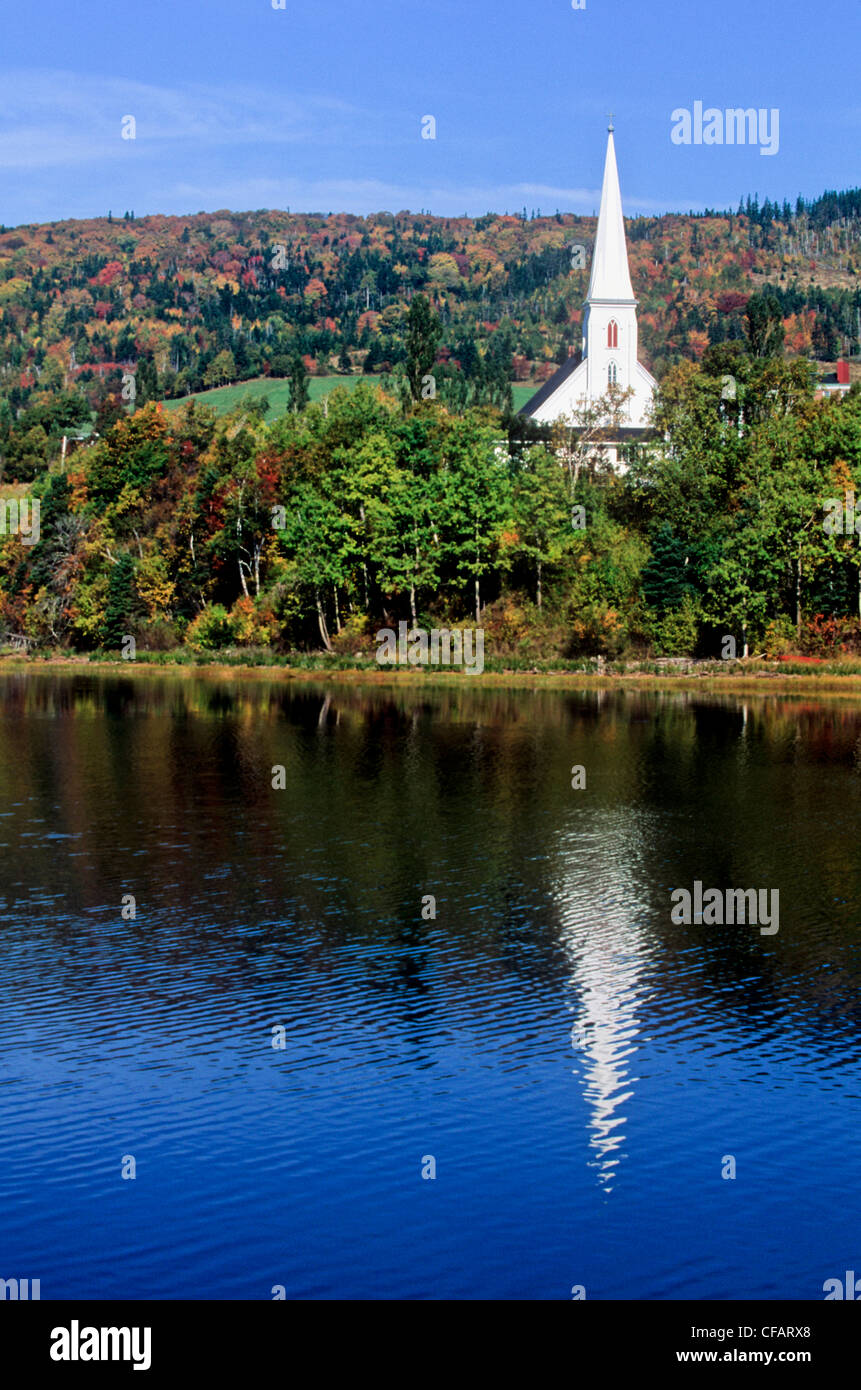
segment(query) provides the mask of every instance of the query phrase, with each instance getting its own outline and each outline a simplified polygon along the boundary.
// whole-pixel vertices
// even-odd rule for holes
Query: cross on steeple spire
[[[614,112],[611,111],[607,113],[608,115],[609,123],[608,128],[608,132],[611,133],[614,131]]]

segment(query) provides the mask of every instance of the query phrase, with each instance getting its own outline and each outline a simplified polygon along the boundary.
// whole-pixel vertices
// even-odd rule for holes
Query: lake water
[[[588,1299],[823,1299],[823,1281],[861,1267],[858,1194],[861,1189],[861,705],[662,694],[471,689],[460,682],[418,690],[82,674],[9,674],[0,684],[0,1278],[39,1278],[44,1298],[271,1298],[277,1285],[291,1298],[566,1298],[581,1284]],[[779,890],[779,931],[672,922],[670,893],[694,885]],[[572,766],[585,767],[586,789],[572,789]]]

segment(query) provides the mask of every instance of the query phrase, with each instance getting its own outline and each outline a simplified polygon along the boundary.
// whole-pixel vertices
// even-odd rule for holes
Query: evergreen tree
[[[309,394],[307,380],[307,371],[301,355],[297,353],[292,358],[289,381],[289,406],[290,410],[297,413],[303,411],[309,401]]]
[[[748,339],[751,355],[755,357],[766,358],[781,355],[784,341],[784,332],[780,302],[773,294],[767,293],[763,295],[753,295],[748,302],[746,313]]]
[[[429,302],[424,294],[418,294],[413,298],[407,317],[406,348],[407,357],[406,372],[412,399],[418,402],[421,398],[423,377],[431,374],[441,333],[441,328],[438,317],[434,314]]]
[[[677,535],[672,526],[665,522],[657,527],[651,539],[651,557],[643,572],[642,579],[643,592],[647,603],[661,614],[680,605],[686,595],[694,595],[698,590],[694,581],[698,569],[692,562],[692,548],[690,542]]]
[[[134,565],[129,553],[124,553],[119,556],[116,564],[112,567],[109,578],[107,601],[100,636],[102,644],[106,649],[119,649],[124,636],[128,634],[135,604],[134,581]]]

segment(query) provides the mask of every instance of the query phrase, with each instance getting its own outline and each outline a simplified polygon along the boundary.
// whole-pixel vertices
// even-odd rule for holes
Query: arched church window
[[[608,367],[608,386],[614,386],[617,384],[617,366],[615,362],[611,361]]]
[[[607,347],[613,349],[618,348],[618,325],[615,320],[611,320],[608,325],[607,342]]]

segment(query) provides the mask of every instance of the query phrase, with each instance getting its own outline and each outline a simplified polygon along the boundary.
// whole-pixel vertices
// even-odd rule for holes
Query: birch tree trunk
[[[365,606],[366,613],[369,608],[369,592],[368,573],[364,558],[361,564],[363,579]],[[359,503],[359,514],[363,528],[366,524],[366,516],[363,503]]]
[[[802,572],[801,557],[799,553],[797,561],[796,584],[796,630],[798,638],[800,641],[802,625],[801,590]]]
[[[320,597],[319,591],[315,589],[315,599],[320,633],[326,650],[330,652],[333,650],[327,627]]]

